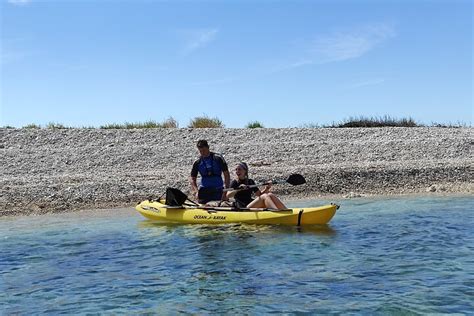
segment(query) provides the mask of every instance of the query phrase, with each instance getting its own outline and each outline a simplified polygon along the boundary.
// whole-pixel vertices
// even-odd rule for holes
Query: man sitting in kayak
[[[210,151],[208,143],[206,140],[198,140],[197,147],[201,157],[195,161],[192,168],[190,180],[193,194],[200,204],[204,204],[210,201],[226,200],[226,195],[223,191],[224,183],[225,180],[225,188],[229,188],[230,176],[227,164],[222,156]],[[197,180],[198,172],[201,176],[201,183],[198,189]],[[222,178],[222,174],[224,174],[224,182]]]
[[[260,208],[283,209],[287,208],[276,195],[269,192],[272,184],[270,183],[266,185],[265,189],[261,191],[256,187],[248,187],[255,185],[255,181],[253,179],[249,179],[248,174],[248,167],[246,163],[240,162],[235,169],[236,179],[232,180],[230,187],[237,190],[227,192],[227,198],[235,197],[235,206],[239,208]],[[254,200],[251,193],[255,193],[256,197]]]

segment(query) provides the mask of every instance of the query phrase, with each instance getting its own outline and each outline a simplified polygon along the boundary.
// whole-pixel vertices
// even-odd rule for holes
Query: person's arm
[[[230,184],[230,175],[229,171],[225,171],[223,172],[224,174],[224,182],[225,188],[229,188]]]
[[[228,168],[228,166],[223,156],[219,155],[217,155],[217,159],[219,160],[221,165],[221,169],[224,175],[224,182],[225,188],[229,188],[230,184],[230,174]]]
[[[191,186],[191,190],[195,198],[197,198],[198,194],[197,178],[198,172],[198,167],[199,161],[196,161],[193,165],[191,172],[190,181]]]
[[[269,193],[271,188],[272,184],[270,181],[265,187],[266,188],[262,191],[259,190],[260,194],[262,194]]]
[[[234,190],[232,191],[223,192],[226,194],[227,199],[234,197],[237,192],[236,190]],[[237,186],[235,181],[233,180],[230,185],[230,188],[235,189],[236,189],[236,185]]]
[[[221,163],[222,173],[223,171],[224,177],[224,186],[225,188],[229,188],[230,184],[230,174],[228,170],[228,166],[225,160],[222,156],[219,156]],[[222,200],[226,200],[228,199],[227,192],[223,192],[222,196]]]
[[[197,198],[198,194],[197,177],[190,176],[191,191],[194,197]]]
[[[247,185],[241,184],[240,186],[235,182],[233,180],[230,186],[234,190],[226,192],[227,194],[226,193],[227,198],[231,198],[235,196],[240,190],[244,190],[247,189]]]
[[[271,183],[272,182],[269,182],[263,191],[258,188],[255,188],[253,189],[256,196],[258,197],[265,193],[268,193],[270,191]],[[250,183],[251,185],[255,185],[256,183],[251,178]]]
[[[224,171],[224,182],[225,188],[229,188],[230,184],[230,176],[229,171]],[[229,197],[227,195],[228,192],[224,192],[223,191],[221,200],[226,201],[224,200],[228,200]]]

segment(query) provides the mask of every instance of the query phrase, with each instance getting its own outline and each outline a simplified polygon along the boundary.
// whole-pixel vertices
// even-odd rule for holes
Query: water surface
[[[379,314],[474,313],[474,197],[411,197],[407,198],[342,200],[340,209],[329,225],[299,228],[291,227],[244,225],[209,226],[205,225],[157,225],[146,221],[131,209],[0,219],[0,314],[108,313],[113,314],[147,313],[174,314],[181,312],[205,314],[218,313],[254,314],[259,313],[362,313]],[[321,204],[328,201],[303,201],[290,204],[296,207]]]

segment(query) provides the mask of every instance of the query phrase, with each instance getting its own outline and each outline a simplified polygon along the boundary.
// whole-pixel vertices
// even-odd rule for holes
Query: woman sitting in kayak
[[[256,184],[255,181],[248,178],[248,167],[246,163],[242,162],[235,167],[236,178],[231,182],[230,187],[237,190],[227,192],[227,198],[235,197],[235,206],[239,208],[261,208],[282,209],[286,209],[286,206],[282,203],[280,199],[273,194],[269,192],[272,184],[270,183],[266,185],[265,189],[261,191],[256,187],[248,187]],[[255,193],[256,197],[254,200],[251,193]]]

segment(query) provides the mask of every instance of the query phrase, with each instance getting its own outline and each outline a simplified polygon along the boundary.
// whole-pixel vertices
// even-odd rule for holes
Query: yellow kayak
[[[257,209],[252,209],[236,210],[230,207],[223,207],[179,206],[177,207],[165,205],[163,200],[159,201],[161,202],[145,200],[136,206],[136,210],[146,218],[155,221],[176,222],[190,224],[217,224],[232,223],[265,224],[294,225],[300,226],[304,225],[327,224],[335,214],[339,206],[334,204],[326,205],[318,207],[302,208],[297,208],[281,210]]]

